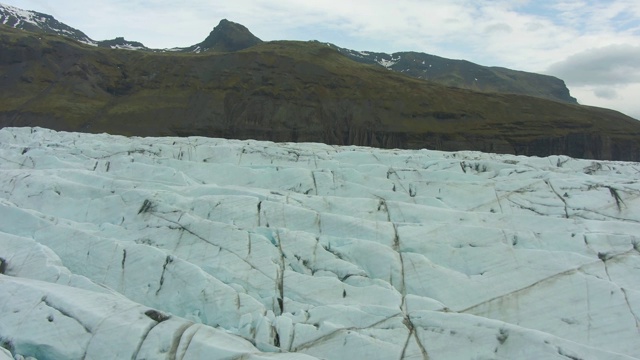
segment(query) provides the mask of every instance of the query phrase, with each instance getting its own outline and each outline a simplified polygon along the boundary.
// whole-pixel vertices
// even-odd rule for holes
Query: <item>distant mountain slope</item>
[[[140,50],[150,50],[139,42],[125,40],[122,36],[111,40],[95,41],[79,30],[60,22],[50,15],[28,10],[24,10],[4,4],[0,4],[0,23],[18,29],[36,32],[43,32],[47,34],[61,35],[86,44],[96,46],[117,49]]]
[[[463,60],[454,60],[417,52],[400,52],[391,54],[361,51],[357,51],[336,47],[338,51],[356,61],[368,64],[378,64],[390,70],[396,71],[413,77],[432,81],[447,85],[479,91],[528,95],[577,104],[576,98],[571,97],[568,89],[563,81],[555,77],[497,67],[487,67]]]
[[[353,60],[364,63],[380,65],[388,69],[421,79],[432,81],[449,86],[487,92],[509,93],[527,95],[576,104],[576,99],[572,97],[563,81],[554,77],[496,67],[487,67],[462,60],[454,60],[417,52],[403,52],[391,54],[357,51],[347,49],[328,44]],[[48,15],[23,10],[0,4],[0,14],[9,14],[0,18],[4,22],[11,26],[27,30],[63,35],[85,43],[117,49],[199,53],[211,51],[222,52],[239,51],[261,43],[260,39],[251,33],[245,26],[224,19],[214,28],[206,39],[192,46],[160,50],[150,49],[138,42],[125,40],[121,37],[112,40],[94,41],[81,32],[63,24]]]
[[[640,122],[614,111],[564,103],[520,95],[484,93],[444,86],[394,73],[381,67],[356,63],[323,43],[286,41],[262,43],[241,51],[197,54],[120,51],[86,46],[62,37],[36,34],[0,26],[0,126],[41,126],[55,129],[134,135],[196,135],[233,138],[249,138],[279,141],[305,141],[385,147],[455,150],[463,149],[529,155],[565,154],[575,157],[602,159],[640,160]]]
[[[140,50],[150,50],[140,42],[126,40],[122,37],[118,37],[111,40],[98,41],[97,44],[99,47],[103,47],[115,49]]]
[[[49,34],[60,35],[73,39],[80,42],[92,45],[97,43],[81,31],[58,21],[53,16],[33,11],[20,9],[9,5],[0,4],[0,23],[14,28],[31,31],[42,32]]]

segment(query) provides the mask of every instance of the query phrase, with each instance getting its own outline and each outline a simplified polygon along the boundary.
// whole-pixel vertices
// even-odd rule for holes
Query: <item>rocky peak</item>
[[[240,24],[232,22],[224,18],[211,32],[207,38],[202,42],[194,46],[194,52],[206,51],[231,52],[241,50],[252,46],[261,43],[262,41],[251,33],[246,27]]]

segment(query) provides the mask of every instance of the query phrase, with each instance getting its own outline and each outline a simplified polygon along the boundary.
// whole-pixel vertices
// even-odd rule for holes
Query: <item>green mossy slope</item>
[[[556,154],[601,159],[640,160],[640,122],[615,111],[551,101],[529,96],[485,93],[449,87],[392,72],[378,66],[360,64],[351,60],[325,44],[314,42],[267,42],[236,52],[210,52],[202,54],[152,53],[91,47],[60,37],[31,33],[0,26],[0,126],[42,126],[54,129],[144,136],[171,135],[193,135],[285,141],[306,141],[386,147],[456,150],[474,150],[542,156]]]

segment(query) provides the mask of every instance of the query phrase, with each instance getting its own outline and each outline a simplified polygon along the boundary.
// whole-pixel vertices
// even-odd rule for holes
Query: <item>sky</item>
[[[316,40],[355,50],[384,52],[417,51],[454,59],[463,59],[486,66],[498,66],[556,76],[564,80],[573,95],[582,104],[615,109],[640,120],[640,0],[407,0],[324,0],[320,1],[286,0],[90,0],[0,0],[4,4],[50,14],[60,21],[85,33],[94,40],[104,40],[122,36],[129,40],[138,41],[151,48],[185,47],[201,42],[222,18],[242,24],[261,40]]]

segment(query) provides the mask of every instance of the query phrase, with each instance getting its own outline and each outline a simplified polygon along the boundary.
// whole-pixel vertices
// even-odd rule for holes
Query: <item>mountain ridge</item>
[[[51,15],[29,10],[24,10],[13,6],[0,3],[0,23],[15,28],[31,31],[39,31],[48,34],[61,35],[89,45],[96,45],[97,43],[80,30],[71,27],[57,20]]]
[[[195,54],[122,51],[86,46],[58,36],[29,34],[23,31],[0,27],[0,71],[6,77],[0,84],[0,126],[40,126],[63,130],[150,136],[167,135],[194,135],[279,141],[308,141],[344,145],[451,150],[469,150],[542,156],[561,154],[577,157],[637,161],[640,157],[640,122],[611,110],[569,104],[521,95],[484,93],[440,85],[389,71],[381,67],[357,63],[322,43],[281,41],[264,43],[236,52]]]
[[[432,81],[446,85],[478,91],[521,94],[540,97],[563,102],[577,104],[576,99],[572,97],[563,81],[551,76],[496,67],[486,67],[464,60],[448,59],[424,53],[409,51],[390,54],[384,53],[352,50],[326,43],[338,51],[356,61],[368,64],[375,64],[412,77]],[[58,22],[51,15],[46,15],[48,20],[40,23],[43,28],[50,30],[45,33],[58,34],[72,38],[88,44],[117,49],[137,50],[158,52],[163,51],[201,53],[209,51],[224,52],[241,50],[263,42],[242,25],[223,18],[202,42],[190,46],[170,49],[151,49],[136,41],[126,41],[121,37],[111,40],[96,41],[89,38],[82,32]],[[34,26],[26,27],[18,25],[31,23],[27,21],[18,21],[19,15],[13,15],[14,27],[33,31],[38,29]],[[23,14],[23,18],[29,18],[29,13],[42,14],[14,8],[13,14]],[[8,16],[3,19],[3,4],[0,4],[0,21],[9,22]]]
[[[424,53],[411,51],[397,52],[392,54],[366,51],[356,51],[338,47],[332,44],[337,50],[356,61],[368,64],[378,64],[388,69],[421,79],[437,82],[446,85],[487,92],[510,93],[533,96],[570,103],[577,104],[577,100],[571,96],[563,80],[552,76],[492,66],[482,66],[466,60],[449,59]]]
[[[339,145],[359,145],[390,148],[427,148],[441,150],[467,150],[541,156],[560,154],[581,158],[640,161],[640,122],[616,111],[554,101],[536,97],[504,93],[480,92],[438,84],[390,71],[379,65],[357,63],[332,47],[320,42],[280,41],[262,42],[241,50],[230,52],[207,51],[199,54],[183,52],[124,51],[85,45],[61,36],[35,33],[0,25],[0,97],[0,126],[41,126],[59,130],[147,136],[203,136],[280,141],[320,142]]]

